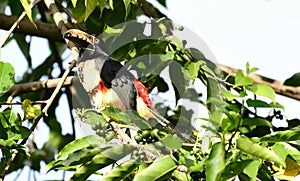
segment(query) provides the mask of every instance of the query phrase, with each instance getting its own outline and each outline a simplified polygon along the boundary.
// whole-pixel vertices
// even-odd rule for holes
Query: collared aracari
[[[140,116],[147,118],[155,118],[163,127],[168,127],[175,131],[179,136],[192,142],[196,142],[194,140],[184,133],[182,133],[175,128],[174,125],[157,113],[148,93],[148,89],[131,73],[118,61],[110,57],[103,41],[92,35],[76,29],[70,29],[64,34],[64,38],[68,39],[80,48],[81,52],[77,64],[77,70],[80,81],[85,89],[90,95],[92,104],[97,110],[107,107],[116,107],[125,110],[136,110]]]

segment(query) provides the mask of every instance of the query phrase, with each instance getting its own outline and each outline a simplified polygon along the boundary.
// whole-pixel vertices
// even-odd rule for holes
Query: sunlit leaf
[[[94,147],[98,145],[100,148],[100,145],[104,143],[104,139],[96,135],[90,135],[76,140],[70,143],[63,148],[60,152],[57,159],[59,160],[63,160],[67,159],[68,155],[78,150],[88,147]]]
[[[127,17],[130,12],[130,8],[131,8],[130,4],[131,0],[123,0],[126,12],[126,16],[124,17]]]
[[[16,143],[15,141],[11,140],[6,140],[0,139],[0,148],[4,148],[3,147],[14,149],[22,147],[22,145]]]
[[[114,8],[114,4],[113,0],[108,0],[109,7],[113,10]]]
[[[242,71],[238,70],[235,76],[234,88],[235,87],[242,86],[246,86],[250,85],[254,83],[254,80],[253,79],[249,77],[244,75]]]
[[[157,160],[148,167],[142,170],[141,172],[137,173],[133,180],[134,181],[141,181],[141,180],[145,181],[149,181],[158,180],[165,176],[167,174],[171,172],[175,169],[177,165],[175,161],[173,160],[171,156],[167,155]]]
[[[197,62],[189,62],[185,64],[183,70],[185,77],[185,79],[194,81],[197,78],[199,69],[200,69],[201,64],[203,64],[203,62],[199,61]]]
[[[137,162],[133,160],[129,160],[117,166],[109,171],[102,177],[101,176],[101,181],[116,181],[125,179],[128,175],[132,173],[140,164],[136,163]]]
[[[3,127],[5,128],[10,126],[19,125],[21,124],[21,118],[19,114],[17,114],[19,113],[10,108],[5,109],[3,112],[0,113],[0,119]]]
[[[277,154],[276,154],[271,150],[256,143],[255,143],[248,138],[244,136],[240,136],[237,140],[237,148],[244,152],[256,157],[266,160],[273,161],[281,165],[285,165],[284,161],[279,158]]]
[[[270,99],[275,103],[275,97],[276,99],[275,92],[270,86],[269,86],[265,84],[254,84],[254,85],[246,87],[247,89],[248,90],[252,92],[257,95],[269,98]]]
[[[258,160],[253,160],[249,163],[247,163],[249,164],[245,167],[243,172],[249,176],[251,181],[256,181],[257,176],[259,168],[261,164],[262,163]]]
[[[27,138],[31,135],[31,131],[27,128],[23,126],[19,125],[14,125],[16,126],[13,126],[9,129],[8,134],[8,139],[15,140],[17,140]]]
[[[246,69],[247,75],[248,75],[258,70],[260,69],[256,67],[250,68],[250,65],[248,61],[246,64]]]
[[[220,143],[216,143],[213,145],[208,158],[206,162],[206,180],[209,181],[214,181],[219,180],[220,177],[225,165],[225,149],[223,143],[219,142]]]
[[[0,96],[1,96],[5,93],[14,85],[15,81],[15,74],[14,69],[10,63],[8,63],[0,62]]]
[[[178,50],[180,50],[184,48],[184,46],[182,40],[175,36],[171,35],[171,36],[166,37],[166,41],[171,43],[171,44],[175,45]]]
[[[73,7],[76,8],[77,0],[71,0]]]
[[[29,99],[25,99],[22,103],[22,106],[24,111],[25,119],[31,119],[41,115],[42,114],[41,110],[41,106],[39,105],[32,105],[32,103]]]
[[[35,25],[35,24],[32,17],[32,13],[30,5],[30,3],[28,3],[32,1],[30,0],[31,1],[25,0],[20,0],[21,3],[24,9],[27,16],[31,22]]]

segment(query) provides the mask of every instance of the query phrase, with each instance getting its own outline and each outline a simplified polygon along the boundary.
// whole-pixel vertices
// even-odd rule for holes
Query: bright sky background
[[[300,71],[300,0],[198,0],[167,0],[168,10],[163,11],[174,21],[190,29],[206,42],[215,56],[218,63],[238,68],[244,69],[246,62],[250,62],[250,65],[260,68],[258,73],[268,77],[283,81],[295,73]],[[26,62],[16,47],[15,43],[11,43],[2,49],[2,61],[9,61],[16,67],[17,75],[22,75],[26,67]],[[276,99],[286,107],[286,114],[289,118],[300,117],[299,112],[299,102],[279,96]],[[30,50],[40,52],[40,54],[32,54],[34,63],[38,62],[49,54],[47,47],[40,38],[32,38],[36,44]],[[45,177],[41,175],[37,179],[53,179],[49,174]],[[0,38],[3,39],[3,31],[0,31]],[[27,174],[23,176],[20,180],[27,178]],[[8,180],[13,179],[15,175],[11,177],[7,177]],[[61,112],[62,115],[66,113]]]

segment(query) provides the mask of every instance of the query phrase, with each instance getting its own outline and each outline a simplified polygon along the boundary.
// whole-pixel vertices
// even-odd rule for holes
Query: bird
[[[111,57],[110,56],[106,47],[102,39],[93,35],[77,29],[70,29],[65,32],[63,37],[76,45],[80,50],[80,55],[77,61],[77,71],[79,79],[84,88],[90,96],[92,106],[97,110],[101,110],[107,107],[115,107],[124,110],[134,110],[141,116],[145,118],[155,118],[163,127],[167,127],[173,130],[185,139],[195,142],[191,137],[177,130],[175,126],[157,112],[149,96],[147,87],[141,82],[117,60]]]

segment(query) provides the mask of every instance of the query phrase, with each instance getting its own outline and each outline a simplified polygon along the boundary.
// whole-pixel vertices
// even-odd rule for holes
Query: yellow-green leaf
[[[255,143],[245,136],[242,136],[237,139],[237,148],[244,152],[256,157],[266,160],[273,161],[281,165],[285,166],[285,164],[283,160],[275,153],[271,150],[256,143]]]
[[[254,84],[254,85],[246,87],[247,89],[248,90],[252,92],[257,95],[269,98],[274,102],[272,103],[276,103],[275,98],[276,98],[275,91],[269,86],[265,84]]]
[[[76,8],[77,0],[71,0],[73,7]]]
[[[30,4],[31,0],[20,0],[21,3],[24,9],[27,16],[31,22],[35,25],[34,21],[33,21],[31,8]]]
[[[25,99],[22,103],[22,106],[24,111],[25,119],[31,119],[41,115],[42,114],[41,110],[41,106],[39,105],[32,105],[32,103],[29,99]]]

